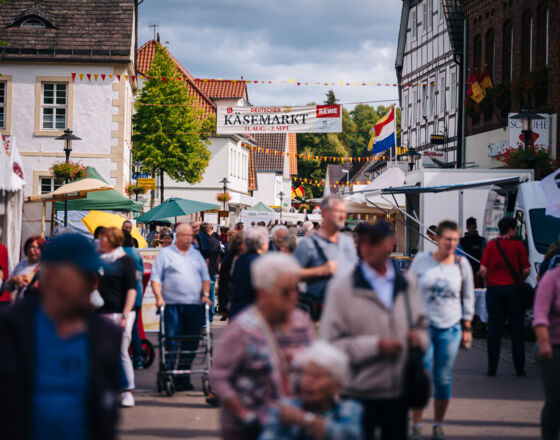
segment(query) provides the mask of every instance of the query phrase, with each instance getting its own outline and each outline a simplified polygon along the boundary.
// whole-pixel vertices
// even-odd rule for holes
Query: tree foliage
[[[193,97],[183,81],[176,81],[175,78],[182,76],[162,46],[159,44],[155,46],[154,58],[150,69],[146,74],[157,78],[147,80],[135,105],[136,112],[133,117],[133,159],[140,162],[151,171],[153,176],[167,174],[176,181],[195,183],[201,180],[210,160],[211,154],[208,148],[208,135],[215,131],[215,117],[205,117],[202,109],[197,106]],[[166,77],[165,82],[159,77]],[[164,104],[163,106],[152,104]]]
[[[389,111],[390,107],[380,105],[376,108],[366,104],[358,104],[352,110],[342,109],[342,132],[325,134],[297,134],[298,152],[307,155],[342,157],[351,156],[368,156],[367,146],[370,139],[373,126],[379,119]],[[324,180],[326,175],[326,169],[329,162],[313,161],[298,159],[298,177],[316,180]],[[323,191],[323,187],[303,184],[307,198],[321,197]],[[329,90],[326,95],[325,104],[334,104],[338,101],[333,91]],[[397,127],[400,127],[400,109],[397,109]],[[397,128],[397,145],[401,130]]]

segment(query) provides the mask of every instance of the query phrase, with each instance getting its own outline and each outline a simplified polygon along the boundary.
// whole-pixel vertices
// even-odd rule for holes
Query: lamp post
[[[72,140],[80,140],[82,139],[74,135],[71,129],[64,130],[64,134],[60,136],[55,138],[55,140],[64,140],[65,142],[63,151],[65,152],[65,162],[69,164],[70,155],[72,151]],[[64,202],[64,227],[67,227],[67,214],[68,210],[67,203],[67,199]],[[68,177],[65,178],[65,183],[68,183]]]
[[[228,177],[225,177],[219,182],[223,184],[223,192],[224,196],[223,205],[223,209],[225,212],[226,208],[226,204],[225,195],[227,192],[227,184],[230,183],[227,178]]]
[[[413,148],[408,148],[407,152],[400,157],[407,156],[409,167],[409,171],[412,171],[414,167],[415,161],[422,155]]]
[[[532,129],[533,125],[533,120],[544,119],[544,117],[534,112],[532,108],[526,107],[522,108],[521,112],[511,117],[511,119],[517,120],[521,120],[523,139],[526,148],[534,144],[533,133]],[[536,157],[527,157],[526,162],[529,169],[534,169],[536,164]]]
[[[283,198],[285,194],[281,191],[280,191],[278,195],[280,199],[280,223],[282,223],[282,219],[283,203]]]
[[[139,170],[143,167],[143,163],[141,162],[134,162],[133,164],[135,176],[134,174],[133,176],[136,181],[136,185],[138,185],[138,176]],[[135,200],[138,201],[138,198],[140,190],[139,188],[135,188],[133,191],[135,194]]]

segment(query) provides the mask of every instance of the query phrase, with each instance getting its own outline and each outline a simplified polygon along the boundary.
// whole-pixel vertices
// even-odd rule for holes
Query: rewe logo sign
[[[316,108],[316,117],[319,118],[339,118],[340,116],[340,105],[317,105]]]

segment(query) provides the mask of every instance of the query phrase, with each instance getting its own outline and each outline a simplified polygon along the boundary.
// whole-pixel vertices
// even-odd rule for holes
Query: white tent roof
[[[406,176],[404,171],[397,167],[389,168],[389,169],[379,177],[375,179],[367,186],[354,186],[355,191],[361,191],[348,195],[345,199],[349,202],[351,202],[356,205],[366,205],[373,208],[373,205],[366,202],[365,192],[380,189],[395,187],[400,187],[404,185]],[[384,198],[380,196],[367,197],[368,199],[383,209],[389,209],[394,208],[394,204],[389,203],[386,199],[393,201],[391,197]],[[395,196],[398,206],[405,206],[405,199],[404,195],[397,195]]]

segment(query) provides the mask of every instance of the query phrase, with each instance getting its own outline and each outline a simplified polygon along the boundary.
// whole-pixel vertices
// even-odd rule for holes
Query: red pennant
[[[101,74],[101,77],[103,81],[105,80],[106,76],[106,74]]]
[[[151,78],[151,76],[146,76],[146,77],[149,81]]]
[[[86,75],[88,79],[88,81],[91,81],[91,74],[87,73],[89,74],[86,74]]]
[[[71,73],[73,83],[75,80],[75,78],[77,74],[75,73]]]
[[[136,76],[134,75],[131,76],[132,82],[135,82],[136,78]]]
[[[300,86],[301,84],[301,82],[297,82],[297,86]]]
[[[162,82],[165,83],[167,79],[166,77],[161,77]]]
[[[118,80],[119,82],[121,78],[121,75],[116,75]]]

